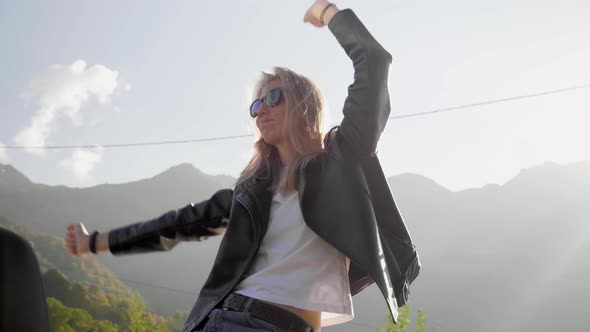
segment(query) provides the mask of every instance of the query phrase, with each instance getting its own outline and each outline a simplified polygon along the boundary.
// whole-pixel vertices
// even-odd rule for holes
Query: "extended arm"
[[[227,227],[233,196],[233,191],[229,189],[217,191],[210,199],[196,204],[192,204],[180,209],[170,211],[157,218],[143,222],[121,227],[98,235],[96,241],[97,252],[111,252],[113,255],[168,250],[181,241],[194,240],[202,240],[210,236],[222,234]],[[66,247],[71,254],[82,255],[89,252],[88,244],[89,236],[83,225],[69,225],[66,236]]]

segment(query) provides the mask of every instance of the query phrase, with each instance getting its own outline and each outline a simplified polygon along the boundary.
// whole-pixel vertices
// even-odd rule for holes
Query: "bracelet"
[[[334,6],[336,4],[332,3],[328,3],[328,5],[326,5],[326,6],[322,11],[320,15],[320,21],[322,25],[326,25],[325,24],[323,20],[323,17],[325,13],[330,6]]]
[[[96,254],[96,238],[99,233],[98,231],[94,231],[90,236],[89,241],[89,249],[91,253]]]

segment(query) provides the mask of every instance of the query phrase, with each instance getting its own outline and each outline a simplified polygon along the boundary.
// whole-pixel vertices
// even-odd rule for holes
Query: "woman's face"
[[[270,107],[263,102],[258,111],[258,115],[256,118],[256,124],[261,133],[263,140],[267,143],[277,147],[282,144],[284,139],[282,131],[285,120],[286,106],[285,100],[283,94],[277,105]],[[259,97],[268,95],[268,92],[274,88],[281,87],[281,83],[278,78],[267,83],[262,89]]]

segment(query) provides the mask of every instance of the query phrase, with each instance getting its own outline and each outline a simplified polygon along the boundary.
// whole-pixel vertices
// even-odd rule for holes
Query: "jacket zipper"
[[[260,230],[257,231],[256,225],[254,221],[254,215],[250,208],[249,208],[247,204],[242,201],[239,196],[236,196],[236,200],[246,209],[248,213],[255,232],[256,244],[256,250],[253,250],[248,259],[248,261],[244,269],[241,271],[240,276],[249,269],[253,261],[259,245],[260,245]],[[236,282],[229,290],[225,292],[223,296],[217,301],[213,307],[214,308],[225,298],[227,297],[237,284]]]

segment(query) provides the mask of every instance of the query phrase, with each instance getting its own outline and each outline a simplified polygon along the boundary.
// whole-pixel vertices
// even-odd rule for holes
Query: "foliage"
[[[409,332],[410,319],[409,316],[411,309],[409,305],[406,305],[398,310],[398,320],[397,325],[393,323],[392,315],[388,315],[386,325],[384,328],[379,328],[377,332]],[[419,308],[414,332],[426,332],[426,316],[423,310]],[[440,332],[440,327],[437,327],[436,331]]]
[[[155,321],[149,314],[146,306],[141,297],[137,294],[127,297],[122,297],[111,294],[107,294],[97,287],[86,287],[79,283],[71,283],[64,274],[54,269],[49,269],[43,275],[44,286],[46,290],[47,296],[57,301],[70,308],[80,308],[88,317],[111,322],[117,326],[117,330],[133,332],[169,331],[165,321],[158,324]],[[55,319],[56,324],[64,323],[64,321]],[[79,312],[76,316],[86,320]],[[63,326],[66,332],[67,326],[72,325],[68,323]],[[55,325],[56,329],[62,327],[61,325]],[[63,309],[60,307],[54,306],[54,309]],[[51,313],[59,317],[56,313]]]
[[[423,310],[421,309],[418,310],[418,315],[416,323],[416,328],[415,332],[426,332],[426,318]]]
[[[410,307],[407,305],[399,309],[398,314],[398,319],[397,324],[394,324],[392,316],[390,315],[387,316],[387,324],[385,328],[379,328],[377,332],[408,332],[408,327],[410,322],[409,315]]]
[[[4,218],[0,216],[0,226],[5,227],[28,240],[36,255],[42,272],[51,269],[55,269],[62,272],[71,280],[89,286],[97,286],[107,293],[122,296],[131,296],[135,293],[130,289],[111,271],[92,256],[84,257],[75,257],[70,255],[64,248],[63,238],[46,234],[35,232],[26,227],[14,225]]]
[[[118,328],[114,323],[104,320],[94,320],[86,310],[73,308],[66,306],[60,301],[52,297],[48,297],[47,300],[50,322],[53,331],[58,332],[117,332]]]
[[[34,250],[42,270],[42,278],[47,299],[50,321],[55,332],[84,331],[96,332],[111,331],[142,332],[154,331],[163,332],[170,332],[169,324],[178,326],[176,319],[180,317],[160,317],[150,314],[141,296],[127,287],[109,270],[92,257],[82,258],[73,257],[66,252],[63,246],[63,240],[53,236],[33,232],[23,227],[13,225],[4,218],[0,217],[0,227],[8,228],[28,240]]]

